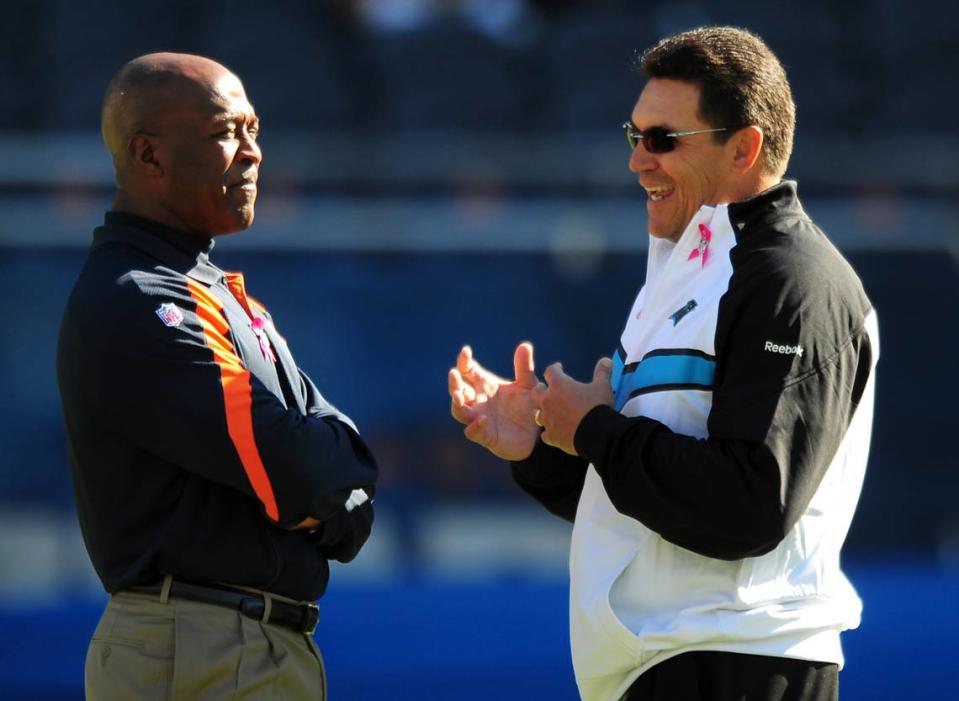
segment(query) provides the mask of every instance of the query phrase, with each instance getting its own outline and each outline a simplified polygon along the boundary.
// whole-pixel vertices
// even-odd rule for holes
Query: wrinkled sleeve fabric
[[[616,510],[645,524],[668,541],[705,556],[730,560],[760,555],[773,550],[805,510],[836,453],[864,391],[871,370],[874,350],[864,322],[871,310],[855,275],[843,269],[834,274],[800,258],[784,263],[758,256],[743,261],[722,301],[716,334],[717,366],[706,439],[677,434],[651,417],[626,417],[607,407],[596,407],[585,416],[575,435],[576,452],[593,463]]]
[[[98,363],[100,402],[110,424],[137,446],[206,479],[232,487],[259,501],[264,514],[279,526],[292,528],[308,517],[324,520],[341,510],[354,489],[372,486],[378,471],[372,455],[352,424],[337,412],[316,411],[304,416],[296,407],[289,408],[243,366],[217,299],[191,281],[187,288],[166,281],[143,286],[134,276],[121,283],[113,325]],[[174,326],[159,322],[155,313],[159,301],[175,301],[184,318]]]
[[[511,463],[511,470],[514,481],[528,494],[541,504],[551,513],[570,522],[574,520],[579,500],[582,492],[588,466],[588,461],[580,457],[570,455],[559,449],[548,445],[539,440],[530,456],[524,460]]]
[[[326,519],[314,539],[326,557],[345,563],[353,560],[370,536],[374,519],[374,509],[375,485],[371,484],[359,489],[354,489],[345,503]],[[359,437],[358,429],[352,420],[325,399],[309,376],[298,369],[302,391],[306,394],[307,415],[322,419],[333,417],[340,421]]]
[[[322,523],[321,527],[314,535],[314,541],[324,556],[345,563],[352,561],[370,536],[374,519],[373,503],[368,490],[358,490],[367,494],[367,500],[355,507],[343,506]]]

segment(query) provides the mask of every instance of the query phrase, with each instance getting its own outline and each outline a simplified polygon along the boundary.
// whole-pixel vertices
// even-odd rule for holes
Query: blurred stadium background
[[[327,657],[332,699],[575,699],[568,649],[566,559],[569,529],[517,493],[505,467],[465,441],[449,416],[445,372],[465,341],[492,367],[506,374],[515,342],[532,339],[541,367],[557,359],[580,378],[614,345],[645,270],[645,199],[626,167],[628,154],[620,128],[642,86],[629,66],[632,53],[668,33],[708,23],[744,25],[763,36],[786,64],[798,105],[798,131],[791,169],[807,208],[855,265],[880,313],[882,350],[870,471],[844,559],[866,603],[862,629],[845,635],[848,662],[842,677],[844,699],[948,698],[959,686],[955,661],[959,623],[959,472],[956,468],[959,262],[959,91],[950,72],[959,64],[958,7],[930,0],[816,0],[788,5],[765,1],[429,0],[130,2],[123,0],[3,0],[0,7],[0,317],[5,328],[0,359],[0,602],[0,697],[7,699],[81,699],[84,649],[105,597],[90,567],[76,525],[54,374],[54,354],[60,310],[111,193],[111,165],[98,137],[99,102],[111,74],[135,55],[157,50],[193,51],[215,57],[239,73],[263,120],[264,162],[256,223],[250,231],[217,242],[219,265],[245,271],[253,294],[266,302],[297,356],[327,396],[356,419],[382,463],[375,536],[355,563],[335,569],[316,636]]]

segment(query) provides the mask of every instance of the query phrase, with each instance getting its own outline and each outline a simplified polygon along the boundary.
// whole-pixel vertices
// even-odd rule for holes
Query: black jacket
[[[299,368],[264,307],[246,294],[242,274],[222,272],[208,260],[213,241],[183,233],[132,215],[110,212],[96,232],[86,261],[68,301],[61,326],[57,360],[57,372],[72,463],[78,515],[90,557],[108,592],[157,581],[165,572],[186,581],[231,583],[260,588],[305,601],[320,597],[329,577],[328,558],[350,561],[368,537],[373,517],[371,501],[346,511],[352,491],[361,488],[372,498],[377,472],[376,462],[350,419],[329,403]],[[314,534],[293,528],[309,516],[324,522]]]
[[[665,310],[643,309],[645,326],[661,323],[670,329],[703,322],[712,315],[715,330],[709,354],[695,348],[658,348],[624,367],[625,351],[621,342],[614,355],[614,379],[642,375],[636,370],[656,356],[692,359],[709,368],[709,379],[684,384],[620,382],[637,388],[617,398],[618,408],[643,395],[698,406],[707,403],[707,439],[683,435],[649,417],[604,406],[593,408],[583,419],[574,437],[578,458],[540,443],[527,460],[513,464],[513,476],[521,487],[557,515],[573,522],[590,463],[595,468],[612,503],[621,514],[634,518],[670,542],[709,557],[732,560],[769,553],[797,523],[821,483],[859,405],[877,355],[876,339],[869,336],[866,320],[874,312],[855,272],[801,208],[794,183],[786,181],[752,198],[727,206],[733,237],[728,250],[713,240],[714,256],[727,256],[731,277],[718,279],[715,288],[681,287]],[[696,259],[683,263],[695,278],[699,263]],[[698,302],[680,306],[693,296]],[[868,452],[868,438],[859,449]]]

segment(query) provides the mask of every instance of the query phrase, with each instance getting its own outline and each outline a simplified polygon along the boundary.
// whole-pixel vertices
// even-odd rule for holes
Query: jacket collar
[[[104,224],[94,230],[93,250],[105,245],[117,243],[133,247],[154,258],[166,266],[208,285],[214,285],[222,279],[224,273],[209,260],[209,255],[215,245],[213,239],[177,230],[150,219],[124,212],[108,211],[105,215]]]
[[[798,198],[796,181],[785,180],[772,187],[751,197],[728,205],[729,218],[737,232],[751,230],[755,224],[764,225],[781,218],[789,216],[803,215],[803,211]]]

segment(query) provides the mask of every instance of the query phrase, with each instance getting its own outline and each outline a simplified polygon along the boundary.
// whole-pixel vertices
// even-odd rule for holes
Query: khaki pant
[[[325,672],[320,652],[312,638],[287,628],[254,620],[228,608],[190,601],[172,599],[162,604],[156,595],[123,592],[112,596],[93,635],[86,658],[85,677],[86,698],[90,701],[182,701],[260,700],[327,701]]]

